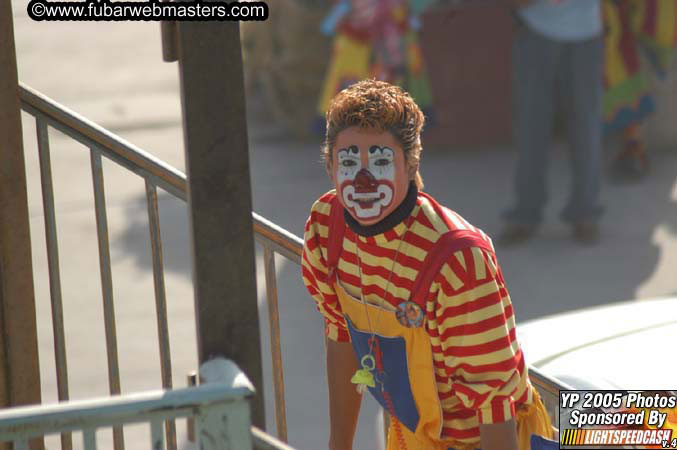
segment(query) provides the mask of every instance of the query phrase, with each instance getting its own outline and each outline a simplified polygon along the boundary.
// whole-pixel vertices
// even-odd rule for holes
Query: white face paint
[[[373,178],[370,186],[365,188],[363,183],[356,183],[357,174],[362,168],[364,158],[357,147],[353,145],[346,149],[339,150],[337,154],[339,166],[337,177],[338,183],[341,188],[341,195],[345,206],[353,211],[356,216],[361,219],[371,219],[379,216],[383,210],[389,206],[393,198],[393,184],[395,177],[394,151],[388,147],[380,147],[374,144],[367,150],[361,150],[366,152],[368,164],[366,168]]]
[[[385,185],[379,185],[378,190],[372,193],[355,193],[353,185],[348,185],[343,190],[343,199],[346,207],[353,210],[358,218],[367,219],[376,217],[381,214],[381,210],[387,206],[392,200],[392,188]]]
[[[394,151],[388,147],[379,147],[375,145],[369,149],[369,171],[373,174],[376,179],[384,179],[393,182],[395,178]]]
[[[411,179],[403,150],[398,140],[388,131],[353,126],[339,132],[333,147],[332,164],[328,167],[340,201],[352,217],[361,224],[367,226],[377,223],[393,212],[406,197]]]
[[[337,152],[338,164],[337,180],[339,185],[346,181],[353,181],[356,175],[362,167],[359,150],[356,146],[353,145],[346,149],[342,149]]]

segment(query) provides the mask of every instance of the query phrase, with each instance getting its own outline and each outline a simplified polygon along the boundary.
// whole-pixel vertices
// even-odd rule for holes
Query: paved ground
[[[604,182],[603,200],[606,207],[601,244],[591,248],[580,247],[569,240],[569,230],[555,220],[567,193],[569,174],[565,149],[555,149],[550,174],[551,199],[548,218],[538,238],[524,247],[498,251],[520,321],[578,308],[677,293],[677,151],[653,154],[653,175],[642,184],[617,186]],[[157,23],[33,23],[26,15],[23,1],[13,0],[19,79],[178,168],[184,169],[177,65],[162,63]],[[90,164],[87,149],[52,130],[52,159],[55,186],[71,395],[74,399],[107,394],[106,365]],[[160,379],[146,210],[142,180],[109,162],[104,164],[123,390],[127,392],[160,387]],[[330,187],[319,160],[319,144],[296,141],[277,126],[260,101],[251,98],[250,149],[254,210],[300,236],[311,202]],[[324,448],[327,428],[321,322],[301,284],[298,267],[278,259],[281,314],[290,442],[302,450]],[[422,168],[428,192],[492,235],[499,230],[498,212],[510,203],[510,178],[515,154],[508,148],[469,151],[437,149],[424,152]],[[166,267],[174,382],[183,386],[186,374],[196,367],[195,334],[186,211],[182,203],[162,193],[160,208]],[[24,115],[25,148],[28,176],[44,401],[54,401],[56,396],[44,231],[34,126],[29,115]],[[366,402],[356,449],[373,449],[376,409],[373,402]],[[266,357],[268,424],[273,429],[269,361]],[[128,430],[129,448],[140,448],[143,430]],[[263,325],[263,351],[268,355],[267,332]],[[108,433],[101,433],[102,448],[109,448]],[[263,292],[259,257],[259,293]],[[267,323],[265,312],[261,312],[262,325]],[[186,439],[180,425],[180,442]]]

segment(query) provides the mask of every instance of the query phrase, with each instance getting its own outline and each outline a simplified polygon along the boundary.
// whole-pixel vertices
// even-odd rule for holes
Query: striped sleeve
[[[327,242],[330,205],[326,194],[313,205],[310,216],[305,226],[302,262],[302,275],[303,281],[308,291],[315,302],[317,308],[325,320],[325,331],[329,339],[340,342],[349,342],[350,340],[346,325],[335,290],[326,280],[328,271],[326,259],[327,253]]]
[[[505,422],[515,416],[514,395],[519,387],[524,373],[524,364],[521,351],[516,338],[515,323],[512,305],[494,254],[480,248],[472,247],[455,253],[443,267],[436,280],[439,284],[435,308],[436,339],[444,359],[444,369],[451,383],[451,390],[461,401],[465,407],[476,412],[479,423],[484,424]]]

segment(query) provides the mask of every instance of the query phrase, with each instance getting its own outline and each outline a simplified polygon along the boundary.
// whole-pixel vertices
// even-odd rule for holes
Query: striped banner
[[[562,446],[567,446],[580,445],[585,441],[585,437],[586,429],[564,429],[561,434],[561,442]]]

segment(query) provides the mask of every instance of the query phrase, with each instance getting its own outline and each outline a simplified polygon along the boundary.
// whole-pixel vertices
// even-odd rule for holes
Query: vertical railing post
[[[0,408],[9,406],[40,403],[41,399],[36,319],[28,206],[16,59],[11,1],[0,1]],[[31,449],[43,448],[42,438],[31,441]],[[8,448],[0,443],[0,449]]]
[[[192,238],[193,272],[198,349],[200,363],[219,355],[231,359],[241,367],[259,392],[252,403],[252,418],[255,425],[264,429],[265,415],[263,405],[262,370],[255,272],[255,261],[246,115],[239,28],[237,22],[179,22],[178,30],[179,65],[188,192],[189,215]]]
[[[275,267],[275,255],[269,244],[264,244],[264,267],[269,321],[271,348],[273,379],[273,383],[275,394],[276,426],[278,438],[284,442],[288,442],[287,432],[286,409],[285,394],[280,336],[279,307],[277,295],[276,270]]]
[[[146,195],[148,214],[154,281],[154,286],[156,305],[156,315],[161,366],[162,387],[168,389],[173,388],[171,366],[171,357],[167,313],[166,291],[164,280],[164,268],[162,252],[162,242],[161,238],[157,191],[156,186],[146,179]],[[166,423],[167,450],[177,450],[175,421],[171,420]]]
[[[49,134],[47,125],[44,119],[38,118],[36,124],[37,138],[40,166],[47,253],[52,314],[52,323],[54,342],[58,398],[59,402],[69,400],[69,384],[68,377],[63,309],[56,218],[49,141]],[[61,450],[72,450],[72,437],[70,433],[62,433],[61,438]]]
[[[108,370],[109,391],[111,395],[120,395],[121,389],[117,343],[117,337],[113,293],[113,287],[109,240],[102,161],[101,153],[90,148],[90,154],[93,184],[97,233],[102,294]],[[114,450],[124,450],[124,444],[123,427],[113,427]]]

